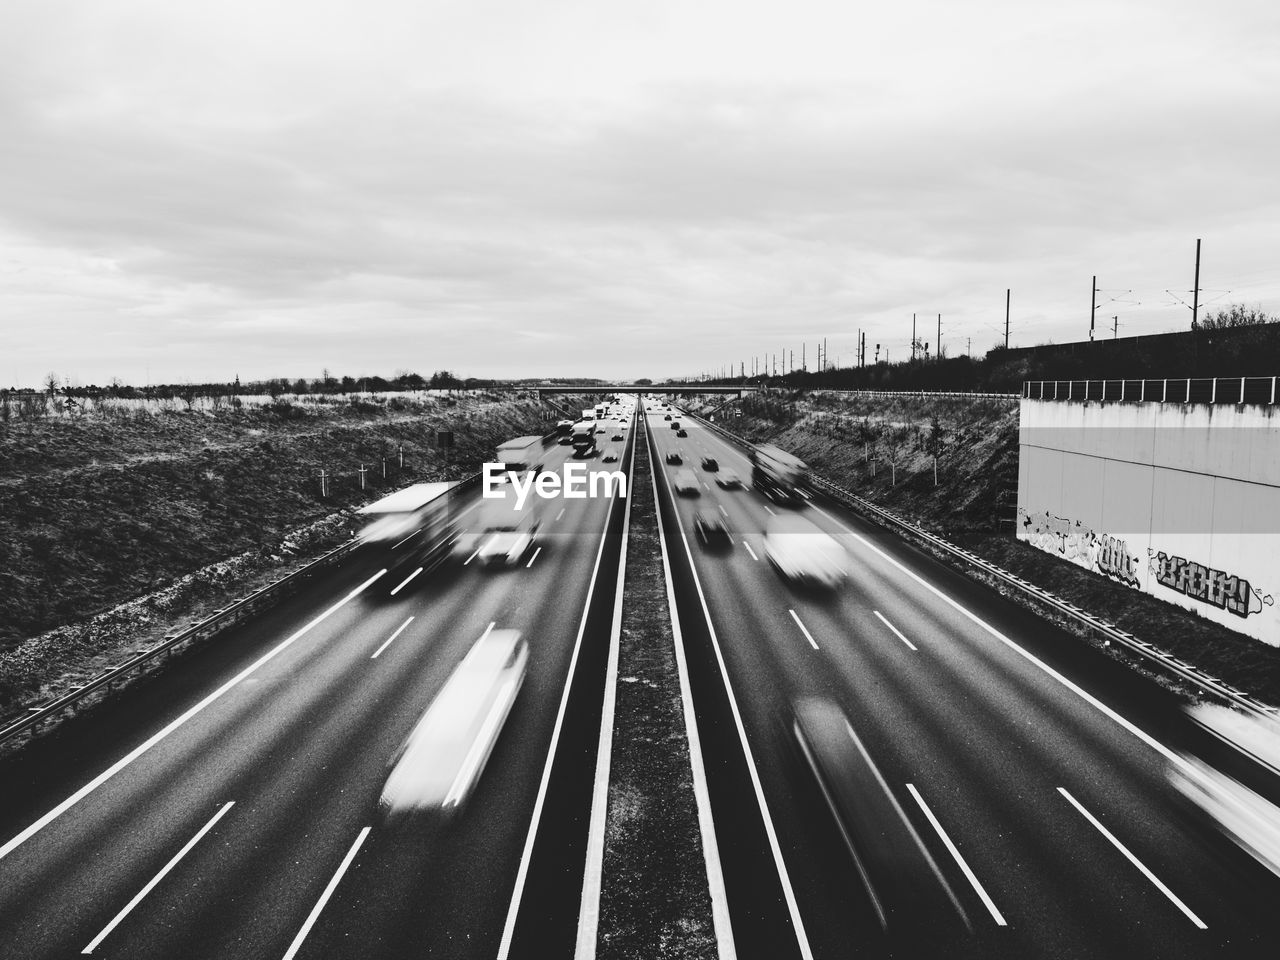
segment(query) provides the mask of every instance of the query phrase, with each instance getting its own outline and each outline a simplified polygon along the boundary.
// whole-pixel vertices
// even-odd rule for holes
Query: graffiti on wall
[[[1062,556],[1072,562],[1132,587],[1141,589],[1142,585],[1138,575],[1142,567],[1140,558],[1131,551],[1126,541],[1108,534],[1099,535],[1079,521],[1053,516],[1046,511],[1033,516],[1019,507],[1021,538],[1039,549]]]
[[[1248,580],[1162,551],[1148,550],[1150,558],[1149,567],[1157,582],[1192,599],[1209,604],[1243,618],[1261,611],[1264,606],[1271,606],[1275,603],[1271,595],[1262,593],[1251,585]]]

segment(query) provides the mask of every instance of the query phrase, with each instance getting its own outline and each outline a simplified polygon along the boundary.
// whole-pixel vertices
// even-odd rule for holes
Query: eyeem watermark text
[[[562,473],[542,472],[535,478],[532,471],[508,471],[501,462],[485,462],[482,468],[482,494],[484,498],[505,498],[505,484],[509,481],[516,494],[516,510],[522,510],[530,492],[536,492],[542,499],[581,499],[614,496],[626,497],[626,478],[622,471],[593,470],[588,472],[586,464],[579,462],[567,462],[562,469]]]

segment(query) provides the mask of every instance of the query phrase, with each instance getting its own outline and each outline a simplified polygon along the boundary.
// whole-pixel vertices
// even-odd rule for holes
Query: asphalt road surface
[[[1184,807],[1166,781],[1168,753],[1192,735],[1171,699],[1115,663],[903,543],[818,498],[797,508],[778,505],[751,488],[751,466],[742,449],[686,416],[681,440],[659,412],[648,414],[679,604],[738,954],[743,957],[954,956],[993,957],[1274,957],[1280,943],[1280,881]],[[856,799],[853,852],[793,733],[793,704],[808,697],[836,704],[882,776],[890,800],[873,802],[874,788]],[[851,578],[831,593],[796,588],[767,563],[761,534],[773,514],[801,512],[845,547]],[[718,513],[727,523],[733,543],[721,549],[705,548],[693,534],[696,511]],[[675,495],[664,455],[677,448],[702,481],[697,496]],[[882,838],[901,840],[901,870],[868,869]],[[746,488],[725,490],[700,463],[707,455],[738,472]],[[904,851],[913,832],[925,853]],[[885,822],[895,806],[909,825]]]
[[[217,638],[93,715],[91,722],[73,722],[4,765],[0,817],[0,957],[228,958],[301,957],[536,957],[573,953],[590,798],[623,500],[613,497],[546,502],[537,550],[511,569],[481,569],[459,551],[443,568],[390,597],[382,557],[356,556],[264,616]],[[447,821],[426,817],[404,828],[379,822],[377,803],[391,757],[458,662],[490,625],[520,630],[531,648],[527,676],[474,794],[462,814]],[[558,469],[572,448],[551,444],[545,466]],[[627,466],[630,443],[607,443]]]

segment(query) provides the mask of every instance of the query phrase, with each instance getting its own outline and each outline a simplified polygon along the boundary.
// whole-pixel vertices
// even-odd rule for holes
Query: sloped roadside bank
[[[448,454],[451,477],[475,471],[501,441],[517,434],[546,431],[537,401],[486,396],[378,406],[369,404],[275,405],[260,411],[224,411],[214,417],[162,409],[124,420],[86,417],[21,426],[0,436],[0,448],[8,452],[0,466],[0,530],[5,548],[0,586],[0,635],[21,639],[0,652],[0,718],[66,692],[143,647],[278,578],[351,537],[354,508],[408,482],[442,477],[446,456],[434,445],[436,428],[453,428],[458,444]],[[364,459],[379,468],[362,489],[354,472],[322,496],[317,477],[322,464],[358,464]],[[21,640],[22,615],[53,627]],[[62,452],[41,460],[32,453],[44,442]],[[380,453],[396,455],[383,481]],[[398,469],[400,446],[405,452],[405,470]],[[82,535],[89,524],[100,536]]]
[[[648,960],[652,958],[712,958],[718,956],[697,815],[659,535],[648,446],[637,437],[635,468],[630,494],[632,511],[625,578],[602,884],[597,956],[611,960]]]

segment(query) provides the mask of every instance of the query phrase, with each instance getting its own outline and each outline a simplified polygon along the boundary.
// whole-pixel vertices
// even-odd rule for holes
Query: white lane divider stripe
[[[212,828],[229,810],[234,805],[234,801],[227,801],[214,815],[179,851],[129,902],[81,952],[89,955],[125,918]]]
[[[717,941],[717,960],[736,960],[736,949],[727,902],[727,895],[706,777],[706,771],[693,699],[688,677],[688,667],[679,619],[664,524],[660,509],[656,511],[662,557],[669,617],[672,629],[674,650],[681,692],[682,712],[685,724],[703,857],[712,909],[713,926]],[[652,470],[651,475],[655,508],[658,504],[658,470]],[[654,450],[648,432],[645,439],[653,463]]]
[[[393,545],[392,549],[394,550],[407,541],[418,534],[424,528],[419,527]]]
[[[914,645],[894,626],[878,611],[873,611],[874,615],[905,644],[914,652],[918,648]]]
[[[559,521],[563,517],[565,513],[567,508],[562,507],[556,516],[554,520]]]
[[[284,956],[282,960],[292,960],[316,921],[371,830],[370,826],[364,826],[350,848]]]
[[[813,960],[813,955],[778,839],[777,834],[746,734],[740,710],[729,679],[727,668],[686,534],[682,526],[677,525],[699,598],[700,605],[727,697],[767,837],[802,960]],[[669,476],[662,475],[673,504],[676,500],[676,495]]]
[[[5,844],[0,850],[0,860],[131,763],[218,699],[280,653],[315,626],[352,600],[387,572],[382,569],[348,594],[202,700],[130,752]]]
[[[390,592],[390,596],[395,596],[407,585],[414,579],[423,572],[424,567],[418,567],[415,570]]]
[[[415,618],[411,616],[371,655],[371,659],[376,659],[400,634]]]
[[[1095,817],[1062,786],[1056,789],[1113,845],[1154,885],[1185,915],[1200,929],[1207,929],[1207,925],[1192,911]]]
[[[789,609],[789,613],[810,644],[815,650],[819,649],[818,645],[812,636],[793,609]]]
[[[517,873],[516,879],[499,946],[498,960],[508,960],[529,867],[556,753],[589,613],[612,514],[619,498],[615,496],[610,499],[588,588],[582,617],[575,641],[544,767]]]
[[[532,556],[526,565],[526,569],[530,568],[533,564],[542,550],[542,547],[538,546]]]
[[[1179,755],[1037,657],[900,562],[843,523],[826,510],[816,506],[812,509],[827,517],[852,536],[854,540],[886,561],[973,623],[1117,723],[1176,766],[1185,762]]]
[[[743,545],[751,556],[753,560],[759,561],[759,558],[746,540],[744,540]]]
[[[998,925],[1007,926],[1006,921],[955,845],[913,784],[907,783],[907,788],[978,895]]]
[[[616,701],[617,680],[629,530],[631,500],[629,496],[626,502],[611,625],[593,791],[589,819],[588,843],[575,950],[575,960],[593,960],[596,956],[608,806],[608,794]],[[633,444],[629,473],[634,478],[635,449]]]

